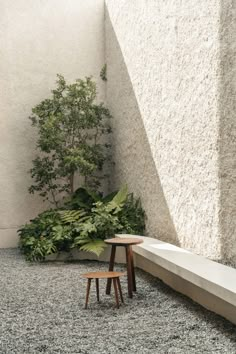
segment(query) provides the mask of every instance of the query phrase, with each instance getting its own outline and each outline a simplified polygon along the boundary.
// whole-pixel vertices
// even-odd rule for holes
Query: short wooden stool
[[[118,272],[90,272],[92,273],[88,273],[81,275],[84,278],[88,279],[87,286],[85,309],[87,309],[89,297],[90,288],[92,279],[96,279],[96,288],[97,300],[99,303],[99,279],[108,279],[113,282],[116,304],[117,308],[119,308],[119,300],[118,291],[119,291],[121,302],[124,303],[121,286],[119,277],[124,275],[126,273]]]
[[[134,269],[133,256],[132,245],[137,245],[143,243],[143,240],[142,240],[138,238],[111,238],[113,239],[109,239],[105,240],[106,243],[111,245],[112,246],[109,266],[109,271],[113,271],[114,267],[116,248],[117,246],[121,246],[125,247],[126,255],[127,268],[128,286],[128,295],[131,299],[133,296],[133,291],[136,291],[135,271]],[[111,288],[111,279],[107,280],[106,294],[110,294]]]

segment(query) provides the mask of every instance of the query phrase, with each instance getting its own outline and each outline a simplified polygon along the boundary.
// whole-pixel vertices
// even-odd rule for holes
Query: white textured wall
[[[0,147],[0,247],[7,247],[16,246],[17,242],[16,231],[17,227],[36,215],[42,208],[41,199],[29,195],[27,189],[31,182],[30,177],[27,172],[31,166],[31,161],[34,156],[35,137],[28,118],[32,107],[48,96],[53,87],[57,73],[64,74],[67,79],[72,80],[76,78],[91,75],[98,77],[101,68],[104,64],[104,0],[0,0],[0,41],[1,49],[0,72],[0,100],[1,104],[0,117],[1,142]],[[99,79],[99,87],[100,97],[104,99],[104,88]]]
[[[112,174],[112,190],[118,188],[123,184],[127,183],[129,189],[142,199],[142,204],[148,217],[147,222],[147,226],[149,234],[166,240],[167,241],[178,244],[178,239],[176,233],[162,189],[158,173],[155,166],[139,109],[138,105],[122,54],[113,29],[108,17],[106,23],[106,60],[108,64],[107,99],[109,108],[113,114],[112,124],[113,130],[112,148],[113,158],[115,162]]]
[[[118,0],[106,0],[106,59],[108,66],[107,100],[114,117],[113,149],[115,162],[112,185],[117,188],[123,183],[128,183],[130,189],[140,196],[148,216],[148,231],[150,235],[172,242],[212,258],[236,258],[236,147],[235,99],[236,45],[234,40],[236,17],[236,6],[233,0]],[[17,245],[16,228],[36,215],[43,207],[41,200],[28,194],[27,189],[31,182],[27,173],[34,155],[35,137],[28,118],[32,107],[49,94],[54,85],[56,73],[62,73],[70,80],[92,74],[97,78],[104,61],[104,0],[1,0],[0,5],[0,37],[1,49],[0,72],[1,107],[0,116],[1,140],[0,149],[0,247],[8,247]],[[103,84],[99,81],[100,96],[104,101],[105,93]]]
[[[233,0],[221,0],[221,6],[219,27],[220,39],[220,55],[221,59],[220,68],[219,97],[220,126],[219,137],[220,169],[219,168],[220,184],[220,220],[222,240],[221,238],[222,255],[226,258],[233,259],[236,263],[236,42],[235,38],[236,30],[236,2]]]
[[[142,199],[149,216],[148,231],[153,237],[168,238],[181,246],[212,258],[221,258],[222,236],[219,214],[220,210],[219,149],[219,103],[220,59],[219,26],[221,5],[219,0],[138,0],[107,0],[106,46],[108,70],[107,99],[114,116],[114,133],[116,164],[114,172],[116,185],[128,181],[134,191],[142,195]]]

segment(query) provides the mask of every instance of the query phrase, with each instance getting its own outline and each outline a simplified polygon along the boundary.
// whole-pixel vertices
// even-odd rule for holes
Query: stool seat
[[[80,275],[84,278],[91,279],[101,279],[116,278],[125,275],[125,273],[121,272],[112,272],[110,271],[104,272],[100,271],[102,272],[93,272],[87,273]]]
[[[131,245],[135,245],[143,243],[143,240],[142,240],[138,238],[114,238],[110,239],[104,240],[105,243],[112,245],[120,246]]]
[[[127,268],[128,290],[128,295],[131,299],[133,295],[133,291],[136,291],[136,284],[133,257],[132,245],[137,245],[143,243],[143,240],[138,238],[124,238],[124,237],[118,238],[114,238],[105,240],[105,243],[111,245],[111,252],[109,266],[109,271],[113,271],[114,267],[115,257],[116,251],[116,247],[122,246],[125,247],[126,257]],[[107,282],[106,293],[106,294],[110,294],[111,288],[111,279],[108,278]]]

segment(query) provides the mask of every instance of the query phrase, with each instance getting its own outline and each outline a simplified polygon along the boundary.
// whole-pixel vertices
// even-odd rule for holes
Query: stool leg
[[[112,245],[110,260],[109,267],[109,271],[113,271],[114,267],[115,256],[116,252],[116,246],[114,245]],[[111,291],[111,284],[112,280],[109,278],[107,281],[106,292],[107,295],[109,295]]]
[[[133,287],[132,280],[132,270],[131,259],[130,246],[126,246],[126,254],[127,268],[128,284],[128,295],[131,299],[133,296],[132,291]]]
[[[96,279],[96,287],[97,301],[99,302],[100,301],[99,298],[99,279]]]
[[[132,282],[133,288],[132,290],[136,292],[136,286],[135,273],[134,264],[133,257],[133,253],[132,246],[130,246],[130,252],[131,262],[132,278]]]
[[[90,288],[91,284],[91,280],[93,279],[88,279],[87,285],[86,298],[85,309],[87,309],[89,297]]]
[[[120,280],[118,277],[117,280],[118,288],[121,300],[122,303],[124,303],[124,301],[121,287]]]
[[[112,278],[113,282],[114,289],[115,295],[116,305],[119,310],[119,299],[118,295],[117,282],[117,278]]]

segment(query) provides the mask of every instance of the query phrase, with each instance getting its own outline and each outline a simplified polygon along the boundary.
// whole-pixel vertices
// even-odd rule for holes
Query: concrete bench
[[[145,241],[141,244],[133,247],[136,266],[144,270],[161,279],[170,286],[176,290],[188,296],[205,307],[221,315],[236,324],[236,269],[223,265],[200,256],[173,245],[152,238],[133,235],[136,239],[138,237]],[[130,235],[116,235],[116,237],[133,237]]]

